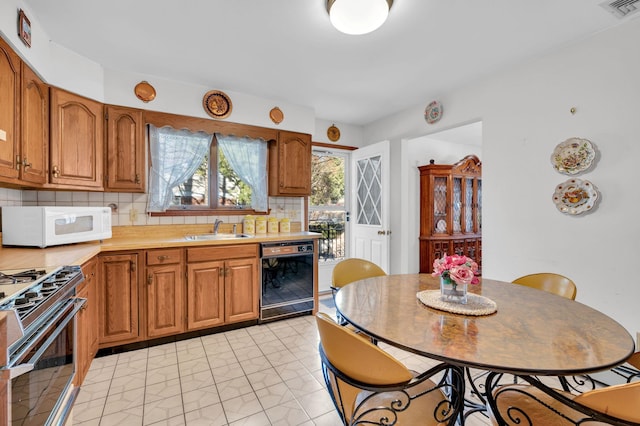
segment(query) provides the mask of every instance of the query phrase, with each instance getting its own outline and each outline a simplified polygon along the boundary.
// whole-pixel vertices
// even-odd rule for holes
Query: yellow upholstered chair
[[[534,274],[526,275],[518,278],[512,281],[513,283],[530,287],[545,291],[570,299],[574,300],[576,296],[577,290],[575,283],[570,279],[562,275],[553,273],[536,273]]]
[[[356,258],[349,258],[343,260],[336,264],[333,270],[331,287],[334,292],[345,285],[358,280],[368,278],[387,275],[384,270],[374,263],[364,259]]]
[[[445,424],[455,416],[453,407],[461,408],[464,398],[457,398],[457,402],[453,403],[447,399],[443,390],[451,391],[444,382],[434,383],[429,377],[440,372],[433,369],[417,377],[401,363],[390,355],[368,341],[359,337],[349,328],[341,326],[324,313],[320,312],[315,316],[320,337],[320,353],[325,383],[344,425],[362,424],[433,425]]]
[[[593,425],[635,425],[640,424],[640,382],[634,382],[592,390],[578,395],[562,391],[556,391],[558,395],[552,395],[532,385],[517,384],[498,387],[494,390],[490,413],[493,425],[574,425],[578,424]]]

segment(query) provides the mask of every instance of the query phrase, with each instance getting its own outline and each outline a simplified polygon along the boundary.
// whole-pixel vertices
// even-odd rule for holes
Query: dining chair
[[[542,290],[570,299],[575,300],[577,292],[577,288],[574,282],[570,279],[562,275],[554,273],[534,273],[517,278],[511,282],[513,283]]]
[[[349,258],[343,260],[336,264],[333,270],[331,287],[333,298],[340,288],[350,283],[363,279],[387,275],[385,271],[373,262],[359,258]],[[346,321],[338,314],[337,315],[338,322],[342,325],[346,325]]]
[[[352,282],[362,279],[386,275],[384,270],[374,263],[364,259],[358,258],[349,258],[343,260],[336,264],[333,270],[331,288],[334,293],[342,287]]]
[[[640,352],[634,352],[622,365],[612,368],[612,372],[618,375],[623,377],[627,383],[634,381],[640,381]]]
[[[431,380],[432,375],[444,371],[441,365],[417,376],[392,356],[367,340],[360,338],[349,328],[341,326],[325,313],[320,312],[315,315],[320,338],[319,350],[325,382],[335,407],[344,425],[366,424],[379,425],[397,424],[402,425],[436,425],[443,424],[453,419],[462,407],[463,398],[449,399],[445,394],[456,394],[443,378],[438,384]]]
[[[494,390],[489,412],[493,425],[570,425],[587,424],[636,425],[640,424],[640,382],[635,382],[601,388],[575,395],[568,392],[548,388],[542,385],[534,386],[530,384],[516,384],[499,386]]]

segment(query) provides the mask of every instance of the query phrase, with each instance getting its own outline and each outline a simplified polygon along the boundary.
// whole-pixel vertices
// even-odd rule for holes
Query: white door
[[[389,228],[389,189],[390,185],[389,168],[389,141],[384,141],[353,151],[351,161],[352,184],[353,194],[351,216],[351,257],[358,257],[372,261],[388,272],[389,268],[389,241],[391,232]]]

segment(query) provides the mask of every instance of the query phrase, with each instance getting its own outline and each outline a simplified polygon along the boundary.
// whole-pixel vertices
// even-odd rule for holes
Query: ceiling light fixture
[[[366,34],[378,29],[386,20],[389,12],[394,0],[327,0],[327,7],[332,25],[337,29],[345,34],[356,35]]]

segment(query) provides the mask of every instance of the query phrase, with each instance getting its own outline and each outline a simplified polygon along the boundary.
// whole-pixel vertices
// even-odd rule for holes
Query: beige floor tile
[[[223,402],[222,403],[228,422],[234,422],[243,418],[253,415],[262,411],[262,407],[256,395],[252,392]]]
[[[217,389],[221,400],[224,401],[249,393],[253,392],[253,389],[246,376],[242,376],[228,381],[220,382],[216,382]]]
[[[182,394],[182,387],[181,389],[180,379],[173,379],[166,382],[160,382],[155,384],[149,385],[145,387],[144,396],[144,403],[146,404],[170,397]]]
[[[183,409],[182,398],[180,395],[170,397],[155,401],[144,405],[144,409],[143,424],[146,425],[152,424],[157,422],[175,417],[184,413]]]
[[[180,377],[180,380],[182,392],[186,392],[197,389],[210,386],[215,384],[215,382],[211,371],[205,371],[194,374]]]
[[[255,391],[263,408],[266,409],[274,407],[280,404],[288,401],[295,398],[284,382],[273,385]]]
[[[217,386],[213,385],[186,392],[182,393],[184,412],[188,412],[202,409],[211,405],[218,404],[221,402]]]
[[[116,413],[122,411],[135,407],[143,406],[144,402],[144,397],[145,393],[137,389],[132,389],[116,394],[110,394],[107,398],[104,408],[103,415]]]
[[[218,403],[203,408],[185,413],[184,417],[188,426],[223,426],[227,425],[227,419],[222,404]]]
[[[128,408],[109,414],[103,416],[100,422],[100,426],[141,426],[143,423],[143,406],[139,404],[139,406]]]
[[[230,423],[229,426],[271,426],[271,422],[270,422],[268,417],[265,412],[261,411],[262,412],[257,413],[234,422]]]
[[[265,410],[273,426],[298,426],[311,419],[297,401],[294,399]]]

